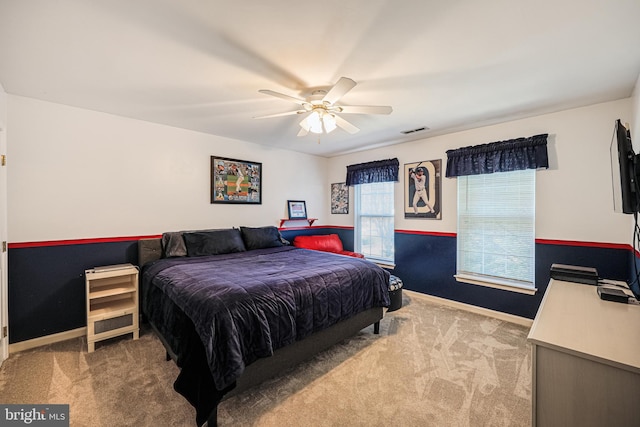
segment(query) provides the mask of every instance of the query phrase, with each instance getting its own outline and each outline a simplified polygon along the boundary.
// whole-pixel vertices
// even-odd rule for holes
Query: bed
[[[167,351],[167,356],[176,362],[181,371],[173,387],[196,408],[196,425],[213,427],[217,424],[217,407],[222,400],[248,389],[372,325],[377,334],[384,307],[389,305],[388,287],[389,273],[371,262],[347,256],[298,248],[288,245],[275,227],[241,227],[229,229],[164,233],[159,239],[143,239],[139,241],[139,264],[141,268],[141,304],[143,317],[154,329]]]

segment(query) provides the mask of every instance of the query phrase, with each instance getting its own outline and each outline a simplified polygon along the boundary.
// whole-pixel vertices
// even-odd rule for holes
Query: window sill
[[[380,260],[378,259],[365,257],[367,260],[372,262],[385,269],[394,269],[395,267],[395,263],[391,261]]]
[[[537,291],[537,288],[529,287],[517,284],[514,282],[495,280],[496,281],[482,280],[481,278],[459,274],[454,276],[457,282],[459,282],[481,286],[510,291],[530,295],[535,295]]]

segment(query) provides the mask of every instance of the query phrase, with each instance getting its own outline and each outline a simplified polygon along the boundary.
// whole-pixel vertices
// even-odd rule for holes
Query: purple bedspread
[[[224,255],[162,259],[145,267],[143,274],[143,289],[152,286],[160,290],[191,319],[203,344],[216,388],[222,390],[232,385],[248,365],[259,358],[271,356],[273,351],[370,308],[389,305],[388,288],[389,273],[369,261],[328,253],[288,247],[263,249]]]

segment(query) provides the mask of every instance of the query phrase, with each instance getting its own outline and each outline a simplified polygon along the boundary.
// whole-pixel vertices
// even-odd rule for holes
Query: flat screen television
[[[640,154],[636,155],[633,149],[630,130],[618,119],[615,124],[614,135],[610,146],[611,162],[614,196],[614,211],[634,215],[635,225],[633,235],[633,257],[632,280],[627,284],[637,300],[640,301],[640,271],[638,267],[639,260],[635,254],[638,253],[638,245],[640,241],[640,228],[638,224],[638,214],[640,210]]]
[[[611,146],[611,153],[614,201],[614,210],[620,212],[627,214],[632,214],[640,212],[640,185],[638,173],[640,171],[640,160],[638,155],[634,152],[631,139],[630,130],[623,125],[620,120],[616,120],[614,135]]]

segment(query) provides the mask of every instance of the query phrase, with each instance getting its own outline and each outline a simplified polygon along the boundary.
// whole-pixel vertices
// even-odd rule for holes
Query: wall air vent
[[[429,130],[429,128],[425,126],[423,127],[422,127],[410,130],[402,131],[401,132],[401,133],[406,135],[427,130]]]

